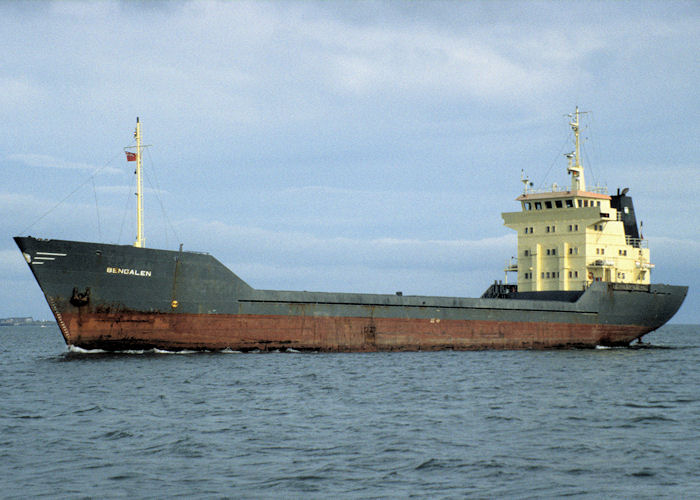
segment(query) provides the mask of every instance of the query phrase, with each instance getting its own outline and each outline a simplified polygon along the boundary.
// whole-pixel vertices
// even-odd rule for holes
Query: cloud
[[[0,250],[0,276],[7,280],[10,277],[25,277],[29,271],[26,262],[18,248],[13,250]]]
[[[12,154],[5,157],[7,160],[19,162],[27,166],[34,167],[73,170],[86,171],[94,173],[123,174],[124,170],[105,165],[101,166],[97,166],[80,162],[73,162],[48,155],[38,154]]]
[[[47,94],[44,88],[31,81],[25,76],[4,76],[0,75],[0,105],[5,111],[12,110],[26,110],[25,106],[29,103],[37,103],[46,100]]]
[[[186,226],[196,241],[209,247],[223,249],[228,255],[235,254],[239,260],[290,265],[361,265],[369,268],[462,270],[478,268],[487,265],[500,267],[515,250],[515,235],[510,234],[498,237],[475,240],[450,240],[382,237],[376,238],[346,237],[339,236],[329,237],[308,232],[292,231],[279,231],[243,225],[231,225],[218,221],[208,221],[191,219],[181,222],[178,226]]]

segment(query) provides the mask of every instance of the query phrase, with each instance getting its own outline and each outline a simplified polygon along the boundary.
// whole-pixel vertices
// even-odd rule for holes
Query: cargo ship
[[[599,346],[626,346],[667,322],[681,306],[688,287],[651,283],[652,268],[647,241],[640,236],[632,200],[626,188],[610,195],[602,188],[587,188],[580,156],[579,123],[581,113],[577,107],[568,120],[574,134],[574,150],[567,155],[570,186],[539,190],[523,177],[523,191],[516,199],[521,209],[501,214],[506,227],[517,231],[517,259],[506,266],[505,280],[493,282],[479,298],[408,295],[265,290],[252,287],[215,258],[207,253],[146,248],[144,244],[141,177],[141,131],[137,118],[134,147],[125,148],[128,161],[136,161],[137,191],[137,236],[133,246],[34,238],[30,236],[14,237],[46,299],[67,344],[81,348],[120,351],[138,349],[268,351],[425,351],[441,350],[592,348]],[[508,274],[517,274],[515,283],[508,284]]]

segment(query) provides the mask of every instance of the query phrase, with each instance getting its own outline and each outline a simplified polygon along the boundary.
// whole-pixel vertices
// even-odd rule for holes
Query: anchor
[[[77,307],[79,307],[87,305],[89,301],[90,292],[90,288],[86,286],[85,292],[80,293],[78,287],[74,287],[70,301],[71,304]]]

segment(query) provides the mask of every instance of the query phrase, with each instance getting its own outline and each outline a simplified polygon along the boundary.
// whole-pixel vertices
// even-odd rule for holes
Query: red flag
[[[137,154],[133,152],[125,151],[126,155],[127,161],[136,161],[137,159]]]

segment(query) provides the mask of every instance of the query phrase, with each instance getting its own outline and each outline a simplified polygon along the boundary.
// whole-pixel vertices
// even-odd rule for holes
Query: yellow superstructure
[[[521,211],[502,213],[504,224],[518,232],[518,252],[517,265],[512,265],[507,269],[517,271],[518,291],[581,290],[594,281],[636,284],[649,284],[652,265],[649,259],[649,250],[645,241],[638,235],[631,199],[626,197],[626,190],[611,197],[603,188],[586,189],[583,166],[580,161],[579,128],[579,111],[577,107],[570,123],[575,135],[575,152],[568,155],[569,163],[567,171],[571,176],[571,187],[560,189],[555,185],[548,191],[534,191],[525,178],[524,193],[516,199],[521,203]]]

